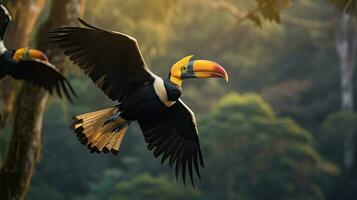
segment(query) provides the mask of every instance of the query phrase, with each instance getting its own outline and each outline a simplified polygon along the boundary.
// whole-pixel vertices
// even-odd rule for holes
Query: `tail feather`
[[[110,108],[88,113],[83,114],[73,117],[73,123],[72,128],[76,134],[81,143],[85,145],[93,152],[98,152],[98,153],[102,151],[106,153],[111,152],[117,154],[119,150],[122,141],[125,135],[128,128],[128,124],[124,118],[118,118],[117,120],[107,123],[106,123],[112,116],[116,115],[119,111],[117,107],[112,107],[114,108]],[[119,130],[115,130],[115,128],[124,124],[124,126]]]
[[[121,144],[125,134],[128,128],[128,126],[124,127],[121,131],[123,131],[123,134],[122,135],[124,136],[118,135],[115,137],[116,142],[117,141],[119,142],[113,143],[115,142],[111,143],[112,147],[111,149],[112,153],[117,154],[119,150]]]

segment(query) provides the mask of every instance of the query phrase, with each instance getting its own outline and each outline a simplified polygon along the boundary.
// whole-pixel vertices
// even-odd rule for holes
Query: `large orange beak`
[[[182,78],[212,78],[210,77],[222,78],[226,80],[228,83],[228,77],[227,73],[223,67],[216,63],[212,61],[204,60],[196,60],[189,62],[189,63],[186,71],[182,72],[181,77]]]

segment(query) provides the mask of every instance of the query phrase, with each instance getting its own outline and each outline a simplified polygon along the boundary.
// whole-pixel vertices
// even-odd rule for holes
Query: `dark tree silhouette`
[[[23,199],[29,186],[32,177],[32,173],[36,163],[40,151],[42,123],[48,95],[44,90],[24,82],[16,99],[16,109],[14,118],[13,131],[8,149],[6,158],[0,171],[0,199]],[[46,37],[43,32],[56,27],[72,25],[75,23],[77,17],[82,15],[84,0],[53,0],[49,17],[41,26],[36,39],[36,47],[46,53],[52,63],[59,67],[63,64],[65,57],[61,54],[59,54],[59,50],[53,50],[53,46],[49,46],[41,39]],[[61,67],[59,71],[64,71]],[[29,10],[19,7],[20,9]]]
[[[9,26],[7,32],[7,36],[12,36],[5,38],[6,47],[15,49],[23,47],[28,45],[31,33],[34,27],[36,21],[38,17],[44,6],[45,0],[36,0],[32,1],[20,0],[6,0],[5,4],[11,14],[13,18],[13,22]],[[2,103],[3,105],[1,109],[0,129],[3,129],[6,124],[6,122],[13,110],[16,93],[16,88],[13,81],[10,77],[6,77],[1,80],[0,86],[1,96]]]

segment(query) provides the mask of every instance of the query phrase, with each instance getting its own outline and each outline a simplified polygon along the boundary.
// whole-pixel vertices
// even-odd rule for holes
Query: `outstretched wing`
[[[199,168],[204,166],[199,141],[197,128],[194,113],[179,99],[176,103],[163,112],[155,116],[148,119],[139,121],[140,126],[148,146],[149,151],[154,149],[153,155],[157,157],[163,154],[161,164],[169,157],[169,165],[171,169],[176,162],[176,179],[178,179],[179,170],[181,170],[183,182],[185,183],[186,170],[186,166],[188,167],[188,171],[192,184],[194,185],[192,172],[194,167],[199,178],[200,178]]]
[[[63,76],[57,71],[55,66],[48,62],[37,59],[32,59],[30,60],[22,60],[16,64],[16,69],[10,74],[13,78],[23,80],[33,84],[46,90],[51,94],[56,93],[61,97],[64,95],[70,101],[72,101],[71,96],[76,96],[75,92],[70,84],[67,79]]]
[[[79,19],[79,20],[86,28],[76,27],[66,27],[57,29],[49,33],[51,40],[59,46],[74,64],[79,65],[98,87],[102,89],[111,99],[120,101],[126,97],[132,90],[137,88],[154,80],[152,72],[147,68],[138,46],[137,41],[133,38],[127,35],[120,33],[107,31],[94,27]]]

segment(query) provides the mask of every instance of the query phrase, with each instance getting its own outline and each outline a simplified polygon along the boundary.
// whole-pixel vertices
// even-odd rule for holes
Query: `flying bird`
[[[171,169],[175,164],[176,180],[181,170],[183,183],[188,172],[193,187],[193,170],[201,180],[200,168],[205,167],[200,146],[197,127],[194,113],[184,103],[180,98],[182,91],[181,84],[184,79],[193,78],[204,78],[215,77],[222,78],[228,81],[228,76],[224,68],[215,62],[204,60],[191,60],[192,56],[185,57],[173,65],[167,78],[161,78],[150,71],[145,62],[135,38],[122,33],[104,30],[90,25],[81,19],[77,19],[85,27],[65,27],[56,29],[49,32],[49,38],[60,47],[73,63],[79,66],[104,93],[111,99],[118,102],[117,106],[97,111],[74,116],[72,127],[82,144],[86,145],[92,152],[117,153],[130,123],[134,121],[138,122],[142,131],[149,150],[153,150],[154,157],[162,155],[161,164],[168,160]]]
[[[12,18],[5,6],[0,3],[0,80],[4,77],[8,75],[16,79],[23,80],[27,82],[31,83],[46,90],[51,93],[57,93],[60,97],[63,95],[67,97],[71,102],[71,95],[76,96],[74,91],[67,79],[60,74],[56,69],[54,65],[50,63],[46,55],[40,51],[35,49],[25,48],[16,49],[16,50],[11,49],[7,49],[4,43],[4,38],[8,25]]]

